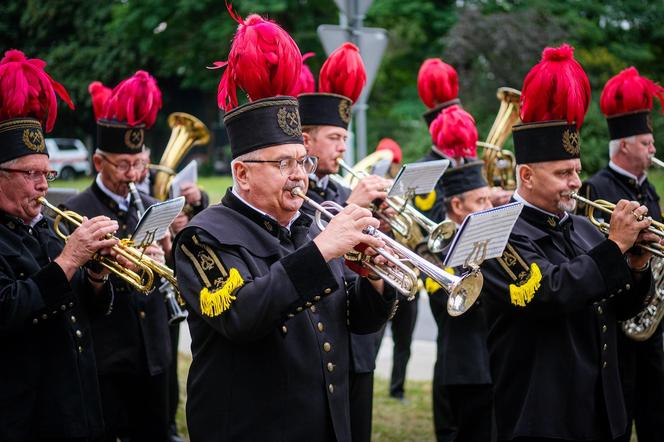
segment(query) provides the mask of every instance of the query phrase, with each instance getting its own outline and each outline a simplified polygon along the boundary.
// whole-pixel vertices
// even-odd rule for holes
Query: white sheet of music
[[[172,181],[170,190],[172,198],[176,198],[180,196],[180,188],[181,184],[186,183],[190,183],[197,184],[197,175],[198,165],[196,160],[192,160],[174,177]]]
[[[479,264],[484,260],[501,256],[503,252],[515,223],[523,207],[523,203],[516,202],[469,214],[459,228],[450,247],[444,263],[448,267],[455,267],[468,264],[469,261]]]
[[[136,247],[143,245],[147,246],[150,243],[164,238],[170,225],[183,208],[185,203],[185,197],[179,197],[165,201],[153,204],[148,208],[140,219],[134,232],[131,237]]]
[[[414,195],[427,194],[433,190],[436,184],[447,168],[450,164],[450,160],[442,160],[405,164],[397,175],[393,184],[388,194],[388,197],[403,196],[410,192]]]

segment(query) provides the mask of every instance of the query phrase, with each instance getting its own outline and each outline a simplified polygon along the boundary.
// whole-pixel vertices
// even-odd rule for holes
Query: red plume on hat
[[[99,120],[105,117],[105,111],[107,103],[112,93],[111,89],[105,86],[99,81],[93,81],[88,87],[88,91],[91,95],[93,108],[95,119]]]
[[[478,135],[474,119],[471,115],[458,105],[453,105],[443,109],[432,123],[429,129],[434,145],[446,155],[456,159],[467,157],[476,157],[476,144],[478,139]]]
[[[8,50],[0,62],[0,121],[20,117],[30,117],[38,119],[44,126],[46,132],[51,132],[57,116],[57,104],[56,93],[73,110],[74,106],[67,92],[63,86],[51,78],[44,70],[46,63],[39,59],[27,59],[22,51],[16,50]]]
[[[359,97],[366,82],[366,72],[358,47],[351,43],[345,43],[332,52],[321,68],[319,79],[319,92],[326,93],[333,93],[349,98],[354,104]]]
[[[566,44],[556,48],[548,47],[544,49],[541,61],[530,70],[524,81],[521,97],[521,120],[525,123],[552,120],[565,120],[570,124],[575,124],[577,129],[581,129],[590,100],[590,86],[589,81],[582,67],[573,57],[574,48]]]
[[[302,68],[297,82],[293,89],[288,95],[297,96],[303,93],[311,93],[315,92],[315,82],[314,77],[311,70],[304,62],[309,58],[315,55],[312,51],[302,55]]]
[[[218,88],[218,104],[219,108],[229,111],[238,105],[236,87],[242,89],[251,101],[281,95],[289,95],[298,81],[302,65],[302,56],[297,45],[288,33],[275,23],[264,19],[254,13],[245,20],[232,11],[231,5],[227,5],[230,14],[238,24],[227,62],[214,62],[216,68],[226,68]]]
[[[456,70],[450,65],[444,62],[439,58],[430,58],[423,62],[418,73],[418,92],[421,100],[430,110],[440,104],[449,101],[458,97],[458,76]]]
[[[112,91],[112,93],[107,102],[103,114],[103,118],[114,120],[122,122],[126,122],[132,127],[143,123],[148,129],[155,123],[158,111],[162,106],[162,95],[155,79],[147,71],[139,70],[131,77],[122,81]]]
[[[379,141],[375,151],[387,150],[391,151],[393,155],[392,160],[393,163],[398,164],[401,162],[402,156],[402,151],[398,143],[394,140],[390,138],[384,138]]]
[[[602,113],[606,116],[610,116],[634,111],[645,110],[651,110],[653,106],[653,97],[657,97],[664,106],[664,88],[645,77],[639,75],[637,69],[633,67],[629,67],[610,79],[606,84],[602,92],[600,100],[600,106]]]

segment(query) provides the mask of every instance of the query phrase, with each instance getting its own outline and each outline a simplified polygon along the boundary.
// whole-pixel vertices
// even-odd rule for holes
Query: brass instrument
[[[570,197],[582,203],[587,205],[587,217],[601,232],[608,235],[610,224],[596,219],[594,210],[599,210],[606,213],[611,214],[615,208],[615,204],[600,199],[592,201],[581,196],[573,192]],[[664,247],[657,242],[655,243],[638,243],[634,245],[651,253],[655,256],[660,258],[664,258]],[[664,223],[651,220],[651,225],[645,230],[649,232],[664,238]],[[644,218],[642,217],[639,221]]]
[[[168,119],[168,123],[172,130],[170,138],[162,156],[158,166],[150,167],[156,170],[155,178],[153,186],[153,196],[162,201],[167,198],[170,185],[174,175],[176,174],[175,169],[180,162],[193,146],[208,144],[210,137],[210,133],[205,124],[195,117],[189,114],[181,112],[176,112],[169,115]]]
[[[622,325],[623,332],[630,338],[637,341],[643,341],[648,339],[653,335],[659,324],[664,317],[664,260],[656,257],[651,260],[651,266],[653,278],[655,282],[655,291],[651,298],[647,300],[647,305],[643,310],[633,317],[623,322]]]
[[[412,298],[417,290],[417,283],[418,277],[414,269],[421,271],[443,287],[448,293],[447,311],[450,316],[458,316],[466,312],[476,301],[483,285],[483,277],[478,268],[473,266],[468,273],[461,276],[453,275],[436,266],[393,239],[372,227],[365,228],[365,233],[380,239],[393,250],[394,254],[384,249],[379,249],[375,251],[389,261],[395,267],[376,265],[368,259],[363,259],[362,263],[375,272],[389,284],[395,287],[399,292]],[[291,190],[292,195],[299,197],[316,209],[315,219],[318,226],[322,231],[325,227],[320,216],[324,215],[328,221],[335,216],[327,208],[339,211],[343,208],[330,200],[320,204],[307,197],[301,188],[296,187]]]
[[[663,168],[664,168],[664,161],[661,160],[653,156],[651,159],[652,164],[658,167]]]
[[[453,237],[456,230],[455,224],[449,220],[445,220],[440,223],[436,223],[425,216],[403,198],[399,197],[388,197],[385,201],[388,206],[397,213],[397,217],[391,216],[386,216],[378,207],[375,212],[378,217],[388,223],[393,231],[398,235],[402,237],[407,244],[414,247],[421,242],[423,238],[419,229],[416,225],[420,226],[427,234],[427,246],[430,252],[434,253],[438,253],[442,251],[445,245],[446,241]],[[364,177],[363,172],[358,172],[339,158],[337,161],[340,167],[346,171],[352,176],[359,180]]]
[[[157,272],[160,276],[160,284],[158,290],[164,297],[164,301],[166,305],[168,321],[169,325],[174,325],[186,319],[188,315],[187,311],[182,310],[181,305],[185,305],[182,299],[176,284],[176,280],[172,270],[165,265]],[[145,211],[145,208],[136,187],[135,183],[131,182],[128,185],[133,201],[136,207],[139,219]]]
[[[130,262],[140,270],[140,272],[133,271],[126,268],[110,257],[97,254],[93,256],[92,260],[98,262],[101,266],[115,274],[124,281],[139,291],[146,294],[150,292],[154,283],[154,272],[153,268],[154,264],[161,266],[159,263],[144,255],[143,251],[132,247],[121,241],[111,250],[122,256]],[[39,197],[38,201],[56,214],[54,221],[54,232],[66,242],[69,237],[63,233],[60,228],[60,223],[64,220],[77,227],[81,225],[83,217],[75,212],[71,211],[64,211],[48,202],[44,197]]]
[[[501,104],[486,141],[478,141],[477,146],[483,148],[483,154],[482,158],[485,164],[486,179],[490,186],[499,186],[506,190],[512,190],[516,189],[515,172],[516,160],[513,152],[502,148],[510,134],[514,125],[519,122],[520,98],[521,92],[512,88],[502,87],[497,90],[497,97]]]

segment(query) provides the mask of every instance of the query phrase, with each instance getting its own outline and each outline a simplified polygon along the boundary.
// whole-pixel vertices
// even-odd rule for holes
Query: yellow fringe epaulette
[[[430,277],[426,277],[425,282],[425,288],[426,292],[430,295],[432,295],[442,288],[442,286],[431,278]]]
[[[421,196],[415,196],[415,205],[419,210],[423,211],[427,211],[431,210],[436,200],[436,191],[434,190],[430,192],[430,193],[423,197]]]
[[[509,286],[511,302],[517,306],[525,307],[533,298],[535,293],[540,287],[542,276],[540,269],[536,263],[532,263],[530,266],[530,274],[527,280],[522,285],[510,284]]]
[[[228,277],[220,288],[210,291],[205,286],[200,292],[200,306],[202,314],[211,317],[215,317],[219,315],[230,308],[232,302],[236,300],[236,296],[233,294],[236,290],[244,285],[244,281],[237,269],[231,268],[229,272]]]

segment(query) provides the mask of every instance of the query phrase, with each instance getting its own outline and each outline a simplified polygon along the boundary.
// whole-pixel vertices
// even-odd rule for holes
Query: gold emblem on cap
[[[127,130],[126,129],[124,139],[125,145],[131,149],[140,149],[143,147],[144,135],[143,129],[139,128],[131,128]]]
[[[42,132],[36,128],[28,128],[23,130],[23,134],[22,139],[25,146],[29,149],[36,152],[45,152],[45,144]]]
[[[342,121],[347,124],[350,122],[351,116],[351,107],[349,101],[345,99],[342,99],[339,104],[338,111],[339,111],[339,115]]]
[[[289,111],[283,107],[278,110],[277,117],[278,124],[285,134],[292,137],[298,137],[302,135],[299,114],[297,111]]]
[[[573,131],[569,129],[565,129],[563,132],[563,136],[562,141],[564,150],[571,155],[579,156],[580,152],[580,140],[578,131]]]

